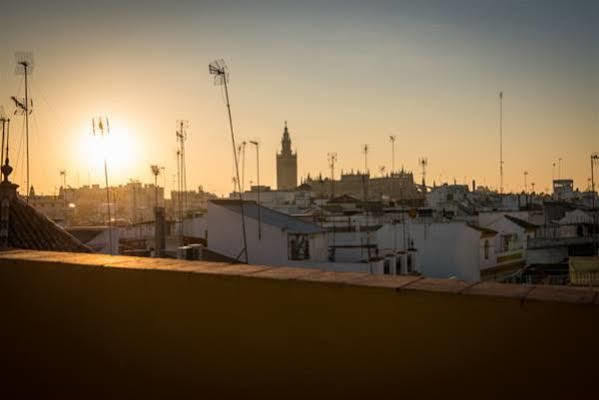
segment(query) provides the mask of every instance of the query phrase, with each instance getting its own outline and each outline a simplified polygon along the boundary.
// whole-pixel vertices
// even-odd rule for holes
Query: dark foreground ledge
[[[0,252],[0,299],[4,312],[0,330],[3,391],[22,398],[29,394],[87,397],[267,397],[272,398],[408,396],[510,397],[524,395],[572,398],[595,391],[598,373],[599,291],[587,288],[508,285],[406,277],[375,276],[357,273],[334,273],[305,269],[68,253],[17,251]]]

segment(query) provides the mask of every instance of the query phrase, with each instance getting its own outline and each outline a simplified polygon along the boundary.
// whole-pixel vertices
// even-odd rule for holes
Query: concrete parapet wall
[[[469,284],[455,280],[439,280],[410,276],[376,276],[359,273],[337,273],[295,268],[281,268],[145,258],[65,253],[12,251],[0,253],[0,301],[4,309],[0,331],[3,392],[24,399],[27,395],[92,397],[281,398],[363,398],[416,396],[489,398],[522,396],[576,398],[597,388],[599,349],[596,345],[599,325],[598,291],[586,288],[504,285],[487,282]]]

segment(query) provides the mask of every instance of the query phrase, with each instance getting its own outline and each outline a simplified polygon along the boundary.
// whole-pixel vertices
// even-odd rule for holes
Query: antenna
[[[247,144],[248,143],[244,140],[238,148],[241,156],[242,158],[242,169],[241,186],[241,190],[244,191],[245,189],[245,149]]]
[[[176,173],[177,181],[177,206],[178,210],[179,220],[182,224],[182,208],[181,203],[182,199],[181,188],[181,164],[180,160],[181,156],[181,150],[177,148],[176,152],[177,162],[177,175]],[[182,228],[180,228],[180,243],[183,244],[182,232]]]
[[[420,158],[419,158],[418,162],[422,169],[422,184],[423,190],[426,194],[427,189],[426,188],[426,169],[428,165],[428,160],[426,157],[422,157]]]
[[[331,198],[334,198],[334,180],[335,182],[334,176],[335,164],[337,161],[337,153],[328,153],[327,156],[328,161],[331,171]]]
[[[365,170],[364,173],[366,174],[368,171],[368,160],[367,158],[369,149],[369,145],[368,144],[364,144],[363,147],[362,151],[364,155]]]
[[[389,138],[391,143],[392,151],[392,161],[391,174],[393,174],[395,170],[395,149],[396,135],[390,135]]]
[[[0,160],[0,165],[4,161],[5,157],[5,140],[6,142],[6,158],[8,158],[8,129],[10,120],[6,114],[3,106],[0,106],[0,121],[2,124],[2,140]]]
[[[558,158],[558,179],[562,180],[561,179],[561,166],[562,158],[560,158],[562,157]]]
[[[528,171],[524,171],[524,192],[527,193],[527,181]]]
[[[16,63],[15,74],[24,76],[25,90],[25,95],[24,102],[19,101],[14,97],[12,97],[18,110],[21,110],[25,117],[26,152],[26,198],[27,204],[29,199],[30,183],[30,168],[29,145],[29,115],[32,111],[33,106],[32,101],[30,105],[28,90],[28,77],[33,71],[34,66],[33,59],[33,54],[30,52],[15,52],[15,59]]]
[[[66,226],[67,214],[66,193],[66,180],[67,170],[63,169],[59,171],[59,173],[62,178],[63,182],[62,186],[63,190],[62,189],[63,199],[63,210],[64,214],[65,224]]]
[[[502,131],[503,111],[502,107],[503,101],[503,91],[499,91],[499,99],[500,117],[499,121],[500,139],[500,194],[503,194],[503,159],[502,136]]]
[[[185,143],[187,139],[187,133],[190,125],[188,120],[178,120],[176,124],[178,129],[176,132],[176,136],[180,147],[180,175],[181,183],[182,199],[183,203],[182,206],[182,210],[183,216],[187,211],[187,199],[186,170],[185,147]]]
[[[596,196],[595,191],[595,185],[594,174],[595,164],[599,162],[599,153],[595,152],[596,153],[592,153],[590,157],[591,161],[591,176],[592,206],[593,211],[595,208],[595,200]]]
[[[243,252],[244,253],[246,263],[249,263],[249,259],[247,241],[245,221],[245,215],[242,191],[239,176],[239,169],[232,118],[229,96],[228,89],[228,84],[229,76],[228,69],[225,63],[222,59],[218,59],[209,64],[209,74],[214,75],[214,84],[224,86],[226,104],[228,115],[233,154],[235,163],[236,180],[239,191],[239,195],[243,241],[243,245],[244,247],[237,257],[238,260]]]
[[[161,172],[161,167],[157,165],[150,165],[150,167],[151,171],[154,176],[155,186],[155,210],[157,209],[158,205],[158,190],[157,179]]]
[[[259,152],[259,142],[256,140],[252,141],[250,141],[250,144],[255,145],[256,149],[257,163],[257,179],[258,197],[257,201],[258,207],[258,237],[260,241],[261,239],[261,213],[260,198],[260,194],[261,190],[260,185]],[[244,145],[244,150],[245,148],[245,142],[246,144],[245,140],[243,143]]]
[[[105,180],[106,190],[108,230],[109,230],[109,239],[110,253],[112,256],[113,250],[112,230],[111,223],[110,196],[109,182],[108,179],[107,158],[105,153],[104,156],[104,164]],[[95,118],[92,118],[92,136],[99,136],[103,138],[107,137],[110,133],[110,126],[107,117],[99,117]]]

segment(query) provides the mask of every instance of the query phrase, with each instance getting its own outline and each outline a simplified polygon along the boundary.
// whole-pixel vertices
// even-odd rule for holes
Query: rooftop
[[[310,234],[318,233],[323,231],[320,227],[314,224],[302,221],[298,218],[259,205],[254,201],[243,201],[245,216],[256,220],[260,217],[262,223],[274,226],[287,231],[291,233]],[[211,203],[225,208],[236,213],[241,213],[240,200],[219,199],[217,200],[210,200]]]

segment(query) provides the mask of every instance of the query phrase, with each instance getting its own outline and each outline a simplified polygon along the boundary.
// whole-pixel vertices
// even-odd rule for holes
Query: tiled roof
[[[16,196],[10,200],[9,213],[8,247],[13,248],[37,250],[61,251],[74,252],[91,252],[91,249],[83,244],[77,239],[45,216]]]

